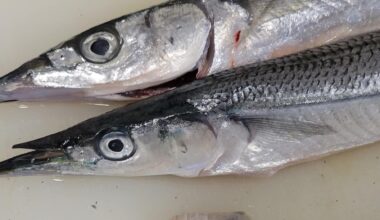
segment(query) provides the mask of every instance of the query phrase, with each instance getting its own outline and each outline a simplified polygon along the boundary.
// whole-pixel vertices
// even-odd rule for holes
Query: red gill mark
[[[235,51],[238,47],[240,42],[241,34],[241,30],[237,31],[234,35],[234,47],[231,52],[230,67],[233,68],[236,66],[235,60],[234,55],[235,57]]]
[[[240,41],[241,31],[240,29],[239,31],[237,31],[234,35],[234,43],[235,47],[237,47]]]

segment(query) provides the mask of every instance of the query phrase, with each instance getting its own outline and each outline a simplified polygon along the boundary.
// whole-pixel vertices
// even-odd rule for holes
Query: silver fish
[[[21,100],[33,100],[65,98],[88,98],[95,97],[109,99],[124,99],[135,100],[162,93],[202,77],[231,68],[286,55],[334,41],[350,36],[380,29],[380,0],[318,0],[314,1],[296,0],[177,0],[121,17],[88,30],[57,46],[0,79],[0,101]]]
[[[167,93],[140,101],[88,120],[61,132],[29,142],[16,145],[13,147],[35,150],[0,163],[0,171],[21,174],[48,173],[71,174],[129,176],[162,175],[168,174],[188,177],[233,174],[257,175],[262,174],[271,174],[284,167],[380,140],[380,32],[374,32],[336,43],[288,56],[230,70],[201,79]]]

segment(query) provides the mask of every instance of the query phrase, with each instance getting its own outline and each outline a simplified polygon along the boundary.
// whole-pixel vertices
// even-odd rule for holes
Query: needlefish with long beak
[[[100,98],[118,100],[136,100],[162,93],[192,81],[220,71],[264,60],[275,58],[318,46],[347,37],[380,29],[380,0],[318,0],[312,1],[294,0],[178,0],[164,3],[154,7],[121,17],[88,30],[57,46],[0,79],[0,101],[21,100],[74,99]]]
[[[204,78],[161,95],[151,97],[88,120],[61,132],[33,141],[16,145],[13,147],[35,150],[0,163],[0,172],[15,174],[32,174],[39,173],[132,176],[157,175],[200,176],[234,174],[271,174],[284,167],[380,140],[380,32],[374,32],[281,58],[229,70]]]

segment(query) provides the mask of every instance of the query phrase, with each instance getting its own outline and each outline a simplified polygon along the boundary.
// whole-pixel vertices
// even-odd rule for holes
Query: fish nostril
[[[109,149],[115,152],[121,152],[123,150],[124,146],[123,142],[122,141],[118,139],[113,139],[115,140],[110,141],[108,144]]]
[[[110,45],[108,41],[104,39],[99,39],[92,43],[91,48],[90,48],[92,52],[98,55],[104,56],[108,51],[110,47]]]

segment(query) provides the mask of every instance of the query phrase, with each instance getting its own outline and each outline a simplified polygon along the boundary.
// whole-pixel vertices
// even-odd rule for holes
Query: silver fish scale
[[[228,71],[206,80],[211,82],[206,83],[210,92],[202,96],[192,96],[188,101],[202,111],[207,111],[217,107],[223,109],[232,107],[237,108],[244,106],[259,108],[278,107],[299,104],[306,104],[340,100],[345,99],[378,94],[380,90],[380,44],[380,32],[375,32],[330,45],[281,58]],[[231,71],[236,74],[231,75]]]

